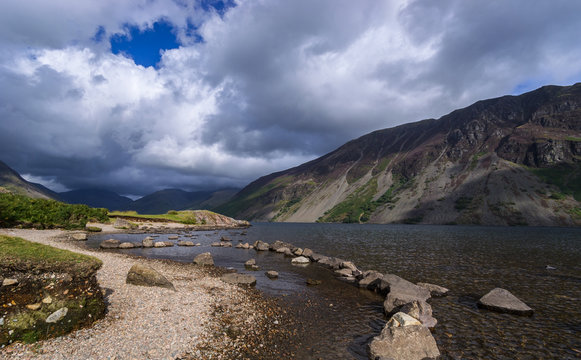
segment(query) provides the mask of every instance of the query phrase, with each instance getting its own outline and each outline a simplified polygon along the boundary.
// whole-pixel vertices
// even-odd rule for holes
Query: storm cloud
[[[285,1],[239,1],[221,10],[207,5],[212,1],[161,0],[145,1],[35,1],[4,2],[0,7],[0,159],[28,177],[57,189],[99,187],[135,196],[170,187],[192,190],[244,185],[255,178],[305,162],[367,132],[425,118],[435,118],[480,99],[524,92],[546,84],[568,85],[581,80],[581,45],[577,38],[581,31],[581,3],[575,0],[543,2],[442,0],[392,1],[305,0]],[[127,35],[129,25],[145,31],[161,20],[172,25],[180,47],[163,51],[156,67],[145,67],[135,63],[130,54],[112,54],[109,38]]]

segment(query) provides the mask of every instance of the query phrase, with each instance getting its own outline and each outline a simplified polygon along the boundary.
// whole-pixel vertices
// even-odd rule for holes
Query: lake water
[[[379,333],[385,321],[382,311],[382,298],[368,291],[359,289],[335,279],[330,271],[313,264],[303,268],[290,265],[290,260],[279,254],[231,248],[216,248],[208,246],[223,235],[232,237],[234,246],[242,241],[251,243],[258,239],[271,243],[280,240],[330,256],[351,260],[361,269],[373,269],[386,273],[393,273],[413,282],[428,282],[444,286],[451,290],[448,297],[430,299],[438,324],[433,333],[444,359],[581,359],[581,229],[569,228],[429,226],[407,225],[303,224],[259,223],[246,230],[247,235],[242,235],[240,230],[191,232],[191,241],[203,243],[201,247],[178,247],[120,250],[137,255],[191,262],[196,254],[209,251],[213,254],[216,264],[246,272],[243,265],[246,260],[255,258],[262,271],[250,272],[257,277],[257,288],[269,296],[278,297],[296,316],[297,344],[293,344],[298,358],[347,359],[367,359],[366,345],[370,338]],[[480,297],[495,287],[506,288],[536,311],[533,317],[525,317],[496,313],[478,308],[476,304]],[[146,235],[98,235],[91,238],[87,245],[96,247],[102,239],[113,237],[123,240],[139,241]],[[277,270],[280,274],[279,280],[270,280],[263,275],[265,270]],[[323,280],[323,285],[311,287],[304,285],[307,277]],[[158,240],[166,240],[168,235],[160,235]],[[547,264],[557,269],[546,270]]]

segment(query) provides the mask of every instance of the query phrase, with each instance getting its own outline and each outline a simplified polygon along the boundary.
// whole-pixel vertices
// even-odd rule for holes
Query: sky
[[[29,179],[57,191],[84,188],[102,188],[137,197],[163,188],[179,188],[190,191],[243,186],[261,176],[292,167],[330,152],[345,142],[375,130],[442,115],[482,99],[526,92],[547,84],[568,85],[581,81],[581,1],[478,0],[292,0],[215,1],[211,0],[1,0],[0,5],[0,159]]]

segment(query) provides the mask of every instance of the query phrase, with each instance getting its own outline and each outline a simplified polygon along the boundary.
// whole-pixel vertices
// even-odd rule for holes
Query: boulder
[[[85,233],[74,233],[72,234],[71,235],[71,239],[74,240],[79,241],[83,241],[87,240],[87,234]]]
[[[154,238],[150,236],[148,236],[142,240],[142,246],[145,248],[150,248],[154,246]]]
[[[180,237],[179,236],[175,235],[170,235],[172,236],[168,236],[168,240],[176,240]]]
[[[100,243],[100,248],[105,249],[114,249],[118,248],[121,242],[119,240],[115,239],[107,239],[109,240],[105,240]]]
[[[340,268],[340,266],[343,261],[340,259],[332,257],[326,257],[319,260],[318,263],[324,266],[325,267],[335,270]]]
[[[244,248],[244,244],[240,243],[236,245],[235,248],[242,249]]]
[[[387,314],[391,313],[397,308],[408,303],[415,301],[425,301],[430,298],[430,294],[429,290],[418,286],[394,274],[386,274],[380,279],[380,284],[378,287],[380,293],[383,293],[387,287],[387,295],[384,304],[384,309]]]
[[[246,274],[230,273],[229,273],[222,276],[221,280],[227,283],[245,286],[252,286],[256,285],[256,279],[254,276]]]
[[[302,256],[303,254],[303,249],[299,248],[296,248],[292,253],[297,256]]]
[[[192,262],[197,265],[206,266],[214,266],[214,262],[211,253],[208,252],[197,255]]]
[[[303,250],[301,255],[309,258],[314,254],[312,250],[308,248],[307,248],[303,249]]]
[[[157,248],[165,247],[167,246],[165,242],[163,241],[157,241],[159,242],[154,242],[154,247]]]
[[[441,297],[446,296],[449,291],[447,288],[433,284],[420,282],[417,285],[426,289],[430,291],[430,295],[433,297]]]
[[[139,264],[134,264],[131,268],[128,273],[126,279],[126,283],[135,285],[155,287],[160,287],[175,290],[175,289],[172,283],[162,275],[152,268],[151,267]]]
[[[430,328],[434,328],[437,324],[437,320],[432,316],[432,308],[427,302],[419,300],[421,301],[414,301],[410,303],[406,304],[401,307],[400,312],[407,314],[412,317],[420,321],[423,326]]]
[[[289,248],[289,249],[293,246],[290,244],[286,243],[279,240],[278,240],[271,244],[270,243],[269,249],[272,251],[277,251],[277,253],[279,249],[284,247],[285,248]],[[283,253],[282,251],[281,253]]]
[[[382,278],[383,274],[377,271],[371,270],[365,272],[359,277],[361,277],[358,283],[358,286],[362,288],[369,288],[371,291],[370,285],[376,281],[378,279]]]
[[[248,243],[244,243],[243,245],[243,249],[250,249],[251,247],[252,246]]]
[[[133,248],[136,246],[133,243],[129,242],[124,242],[120,244],[119,244],[118,248],[121,249],[128,249]]]
[[[435,340],[431,334],[428,328],[420,325],[411,325],[407,326],[385,326],[380,335],[374,338],[369,345],[370,359],[377,359],[410,360],[433,359],[441,356]]]
[[[247,268],[247,269],[252,271],[256,271],[260,270],[260,267],[256,265],[251,265],[245,268]]]
[[[221,247],[222,245],[222,243],[220,242],[213,242],[212,244],[211,242],[211,247]]]
[[[279,278],[277,277],[279,276],[278,272],[274,271],[270,270],[272,271],[269,271],[265,272],[265,274],[268,278],[273,279]]]
[[[230,237],[226,236],[222,236],[220,239],[220,241],[232,241],[232,239]]]
[[[178,241],[177,244],[179,246],[195,246],[195,244],[191,241],[185,241],[181,240],[183,241]]]
[[[254,259],[250,259],[246,261],[244,265],[247,266],[257,265],[256,264],[256,260]]]
[[[295,256],[292,251],[292,250],[287,248],[284,252],[285,257],[295,257]]]
[[[275,250],[278,253],[283,253],[283,254],[289,251],[290,251],[290,249],[286,247],[280,247]]]
[[[533,315],[533,309],[531,308],[507,290],[500,288],[495,288],[481,298],[478,302],[478,306],[494,311],[529,316]]]
[[[307,258],[303,256],[298,256],[300,257],[293,258],[291,261],[292,264],[300,264],[298,265],[309,264],[310,262],[311,261]]]
[[[221,245],[222,243],[221,247],[232,247],[232,243],[228,242],[222,242]]]
[[[259,240],[255,242],[253,246],[258,251],[265,251],[269,250],[269,244],[265,242]]]
[[[312,261],[317,262],[321,261],[322,259],[326,259],[327,257],[323,255],[315,253],[312,253],[309,257]],[[304,255],[304,250],[302,255],[306,257],[306,255]]]
[[[2,286],[10,286],[18,284],[18,280],[13,278],[4,278],[2,282]]]

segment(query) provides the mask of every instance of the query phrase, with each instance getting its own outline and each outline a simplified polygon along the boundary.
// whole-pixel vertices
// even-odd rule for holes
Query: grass
[[[203,215],[216,216],[219,214],[206,210],[192,210],[176,211],[172,210],[165,214],[140,214],[135,211],[119,211],[109,212],[109,217],[128,217],[144,219],[161,220],[186,224],[191,225],[206,225],[206,220],[197,215]]]
[[[564,139],[568,141],[581,142],[581,138],[577,137],[575,137],[569,136]]]
[[[470,165],[470,170],[474,170],[476,167],[478,162],[481,157],[487,154],[487,152],[486,151],[483,151],[479,152],[473,156]]]
[[[93,273],[101,267],[102,263],[99,259],[89,256],[55,248],[49,246],[28,241],[21,238],[0,235],[0,268],[7,268],[20,271],[32,270],[45,272],[56,271],[64,271],[69,273],[74,276],[81,276]]]
[[[351,194],[342,202],[336,205],[318,220],[320,222],[334,222],[353,223],[366,222],[369,216],[375,209],[372,199],[377,190],[377,180],[374,178]]]
[[[581,201],[581,164],[564,164],[548,168],[540,168],[530,169],[531,171],[545,182],[557,186],[564,195],[572,195],[577,201]]]
[[[75,205],[67,204],[52,200],[42,199],[32,199],[25,196],[12,194],[0,193],[0,227],[19,227],[44,229],[49,228],[80,229],[84,229],[88,221],[108,222],[107,209],[97,209],[84,205]]]

